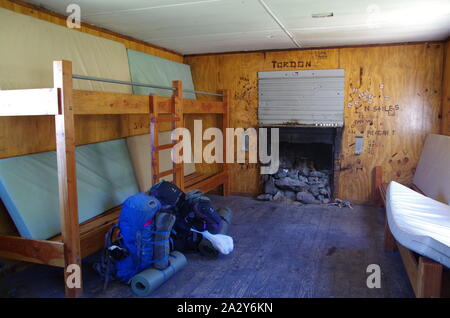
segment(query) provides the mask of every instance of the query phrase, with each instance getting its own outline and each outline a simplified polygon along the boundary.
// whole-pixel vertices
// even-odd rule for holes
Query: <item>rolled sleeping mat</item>
[[[175,251],[169,255],[170,266],[163,270],[161,270],[154,268],[149,268],[135,275],[131,280],[131,288],[134,293],[138,296],[143,297],[148,296],[156,289],[169,279],[176,273],[186,266],[187,260],[185,256],[181,252]]]
[[[221,229],[218,234],[227,234],[232,220],[232,210],[228,208],[221,208],[217,210],[222,220],[222,224]],[[203,237],[198,246],[199,251],[202,255],[213,258],[213,257],[217,257],[219,255],[219,251],[216,250],[213,246],[211,242],[205,238],[204,239]]]
[[[154,244],[153,253],[154,267],[161,270],[167,268],[169,265],[169,261],[170,245],[169,241],[170,233],[174,224],[176,219],[175,215],[168,213],[163,212],[159,212],[155,218],[155,233],[153,237]]]

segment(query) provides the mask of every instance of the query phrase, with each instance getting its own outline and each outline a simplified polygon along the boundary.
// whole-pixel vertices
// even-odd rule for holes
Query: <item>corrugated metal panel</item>
[[[329,69],[327,70],[289,71],[258,72],[259,86],[259,123],[262,125],[290,125],[294,124],[311,126],[338,127],[343,127],[344,109],[344,69]]]

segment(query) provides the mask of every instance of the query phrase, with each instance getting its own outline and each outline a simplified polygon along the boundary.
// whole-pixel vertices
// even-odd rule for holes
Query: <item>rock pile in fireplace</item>
[[[280,169],[277,173],[270,175],[264,175],[264,193],[259,195],[257,199],[266,201],[291,200],[295,200],[305,204],[326,204],[330,202],[331,198],[330,177],[331,171],[327,170],[321,170],[319,171],[305,167],[297,169],[289,168]]]

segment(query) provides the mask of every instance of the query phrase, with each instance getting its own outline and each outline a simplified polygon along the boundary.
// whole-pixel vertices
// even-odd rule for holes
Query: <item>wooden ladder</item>
[[[161,178],[169,175],[173,175],[173,183],[182,190],[184,191],[184,167],[183,163],[178,163],[173,162],[172,168],[166,171],[160,172],[159,167],[159,151],[173,148],[177,141],[173,141],[169,144],[159,145],[159,123],[167,122],[171,122],[171,128],[174,129],[183,127],[183,111],[182,106],[183,98],[182,81],[173,81],[172,84],[175,90],[174,90],[171,102],[171,111],[169,117],[161,117],[160,114],[158,95],[154,94],[150,95],[150,127],[151,149],[152,185],[160,181]]]

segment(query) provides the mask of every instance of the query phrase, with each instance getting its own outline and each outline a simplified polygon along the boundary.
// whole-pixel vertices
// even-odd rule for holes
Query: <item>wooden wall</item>
[[[444,72],[443,76],[442,95],[442,117],[441,134],[448,135],[450,136],[450,40],[448,40],[445,45],[445,51]]]
[[[372,171],[374,166],[381,165],[385,167],[385,179],[397,180],[401,182],[409,182],[412,178],[424,138],[430,132],[439,132],[444,43],[421,43],[414,44],[327,49],[276,51],[244,53],[235,53],[186,57],[185,62],[191,66],[196,89],[211,91],[223,88],[232,90],[231,121],[232,127],[256,127],[258,102],[257,71],[341,68],[345,69],[345,120],[339,169],[337,197],[350,200],[356,203],[369,203],[373,199],[372,188]],[[257,194],[260,190],[260,180],[258,166],[248,164],[234,164],[230,166],[231,180],[231,191],[237,193]],[[364,152],[360,155],[354,155],[354,136],[364,136]]]
[[[444,50],[442,43],[419,44],[312,50],[300,50],[194,56],[185,58],[185,62],[191,64],[196,89],[210,91],[227,88],[232,90],[232,106],[231,123],[233,127],[255,127],[257,123],[257,71],[277,70],[341,68],[346,69],[345,123],[340,168],[338,196],[355,201],[367,202],[371,200],[371,175],[373,166],[380,164],[385,165],[386,177],[405,182],[411,179],[424,136],[429,132],[439,132],[438,113],[442,112],[443,118],[441,126],[443,133],[450,134],[449,69],[450,62],[446,64],[446,80],[442,86],[442,75]],[[148,123],[146,116],[86,116],[77,119],[76,143],[81,144],[103,141],[147,132]],[[54,149],[54,130],[52,122],[43,118],[31,120],[26,130],[17,132],[13,138],[9,138],[9,131],[21,117],[10,119],[9,124],[0,126],[0,157],[4,157]],[[84,25],[81,31],[124,43],[126,47],[179,62],[183,62],[183,57],[176,53],[89,25]],[[260,183],[258,168],[256,164],[234,164],[230,169],[233,193],[255,194],[259,191]],[[21,1],[0,0],[0,7],[65,26],[65,19],[60,15],[44,11]],[[365,152],[359,156],[353,154],[354,136],[364,135]],[[219,118],[208,116],[195,116],[204,120],[204,127],[219,126]],[[216,171],[218,167],[214,165],[197,165],[198,170],[206,172]],[[441,89],[446,87],[446,94],[441,100]]]

